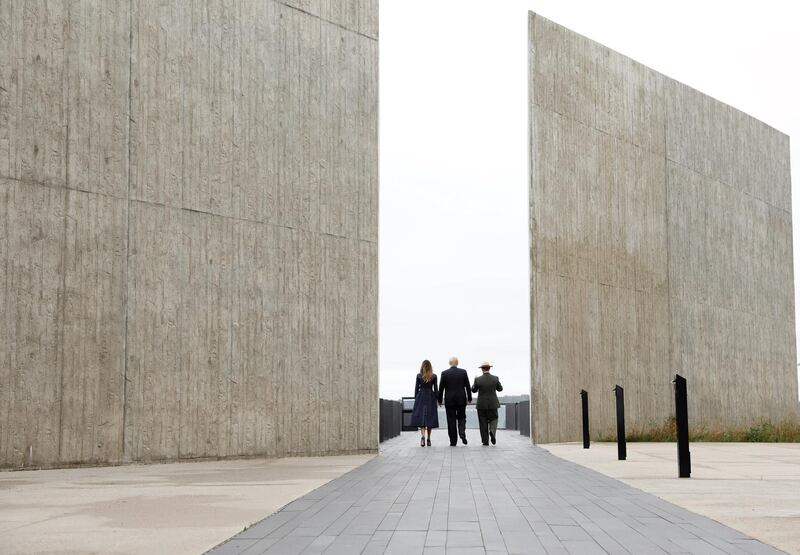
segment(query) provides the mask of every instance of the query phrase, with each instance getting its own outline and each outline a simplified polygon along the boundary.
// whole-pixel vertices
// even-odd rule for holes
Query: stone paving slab
[[[259,537],[240,539],[241,544],[251,544],[265,536],[296,511],[310,507],[325,491],[321,486],[372,459],[376,455],[356,455],[273,459],[252,459],[60,469],[17,472],[0,472],[0,554],[39,554],[48,553],[136,555],[145,554],[195,555],[212,547],[283,506],[285,510],[261,525]],[[225,550],[235,550],[232,543]]]
[[[783,553],[735,530],[581,466],[559,458],[529,443],[528,439],[510,431],[499,431],[497,446],[482,447],[476,430],[468,431],[469,446],[449,447],[445,433],[435,432],[432,447],[420,448],[414,433],[407,433],[382,444],[380,456],[306,495],[210,551],[214,555],[224,554],[361,553],[438,554],[540,553],[547,554],[637,553],[766,554]]]

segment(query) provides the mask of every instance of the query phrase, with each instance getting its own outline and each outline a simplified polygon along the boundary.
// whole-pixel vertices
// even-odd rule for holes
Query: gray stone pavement
[[[317,489],[247,529],[211,551],[215,555],[273,553],[284,555],[295,553],[358,554],[386,553],[417,554],[528,553],[557,554],[634,553],[765,554],[782,552],[705,517],[693,513],[579,465],[564,460],[530,444],[528,439],[508,430],[499,432],[497,446],[482,447],[476,429],[468,432],[469,445],[450,448],[445,430],[434,432],[433,447],[420,447],[415,433],[406,433],[381,445],[380,456]]]

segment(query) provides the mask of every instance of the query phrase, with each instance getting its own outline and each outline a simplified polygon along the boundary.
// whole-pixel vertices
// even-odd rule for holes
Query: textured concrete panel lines
[[[529,20],[529,68],[531,160],[531,282],[533,438],[541,442],[578,440],[581,389],[590,390],[591,433],[607,435],[614,433],[614,402],[610,390],[616,383],[626,388],[626,417],[630,427],[645,427],[672,415],[670,376],[678,371],[690,381],[690,414],[695,424],[713,426],[726,423],[748,424],[763,418],[782,420],[797,415],[788,138],[763,123],[533,13]]]
[[[669,192],[671,293],[673,297],[783,321],[791,320],[792,289],[784,286],[792,277],[792,267],[781,262],[791,257],[791,215],[748,195],[734,192],[721,182],[669,162],[668,167]],[[723,218],[709,218],[712,211],[724,214]]]
[[[230,291],[232,258],[231,221],[221,217],[182,210],[182,248],[186,264],[181,278],[181,321],[182,369],[180,425],[181,429],[180,456],[188,458],[229,455],[227,438],[230,413],[231,366]]]
[[[278,211],[279,171],[284,153],[282,149],[284,129],[279,128],[279,115],[282,108],[280,90],[286,77],[283,59],[280,53],[283,47],[283,36],[279,31],[280,8],[271,2],[243,2],[240,6],[240,26],[242,37],[238,45],[240,62],[234,65],[234,82],[241,90],[231,95],[235,102],[233,122],[233,173],[236,178],[233,184],[233,213],[241,218],[278,223]]]
[[[14,466],[122,460],[121,447],[125,317],[126,202],[112,197],[2,179],[4,238],[0,258],[3,262],[3,301],[2,366],[5,374],[0,396],[3,408],[0,437],[3,460]]]
[[[547,271],[634,290],[666,293],[666,255],[663,246],[666,236],[663,208],[665,201],[665,158],[533,105],[534,165],[533,169],[537,190],[532,202],[533,248],[533,270]]]
[[[146,460],[170,459],[179,457],[182,373],[182,278],[187,261],[182,246],[182,232],[181,210],[141,203],[130,203],[130,242],[128,254],[128,357],[126,381],[125,454],[131,460]]]
[[[132,197],[210,213],[377,241],[377,165],[373,163],[377,137],[377,43],[279,2],[249,3],[226,2],[206,10],[200,6],[174,6],[136,12],[133,59]],[[194,30],[188,35],[184,20],[190,19]],[[236,24],[239,33],[219,32]],[[204,132],[210,126],[215,133]],[[156,163],[144,165],[151,158]]]
[[[356,159],[358,191],[357,205],[359,210],[358,235],[359,239],[377,243],[378,238],[379,172],[378,165],[373,162],[374,152],[379,141],[378,134],[378,111],[379,91],[378,72],[371,69],[378,66],[378,43],[370,41],[359,42],[358,77],[358,148]]]
[[[185,35],[189,31],[184,23],[187,16],[188,4],[183,2],[161,2],[157,0],[139,0],[132,15],[130,66],[131,77],[130,98],[131,111],[130,118],[130,198],[181,207],[183,192],[183,159],[185,148],[183,137],[184,106],[186,93],[184,89]]]
[[[61,4],[49,2],[6,2],[0,12],[0,51],[4,62],[0,62],[0,176],[106,194],[122,198],[127,194],[128,142],[129,23],[127,3],[104,3],[100,8],[86,3]]]
[[[199,2],[191,2],[181,23],[184,27],[189,24],[191,31],[184,35],[182,88],[184,96],[182,128],[184,150],[182,207],[228,216],[232,215],[234,142],[233,131],[236,104],[240,96],[241,83],[235,78],[234,68],[239,67],[240,33],[225,32],[238,24],[233,2]]]
[[[64,190],[0,179],[0,228],[2,232],[0,242],[0,299],[2,306],[0,313],[0,428],[0,455],[2,464],[18,467],[47,464],[58,460],[60,439],[62,347],[63,274],[65,239],[64,235],[66,194]]]
[[[281,337],[282,356],[277,365],[277,377],[283,388],[281,398],[285,399],[287,410],[279,410],[279,417],[282,421],[279,443],[281,451],[288,453],[305,453],[307,449],[314,450],[319,442],[319,427],[317,417],[319,406],[319,379],[317,373],[320,369],[316,355],[322,332],[319,318],[320,278],[319,256],[320,248],[320,237],[316,234],[301,230],[284,230],[279,236],[279,264],[281,271],[279,280],[280,318],[285,323]],[[288,407],[308,407],[301,411],[291,411]]]
[[[791,212],[791,191],[789,157],[789,137],[758,120],[681,83],[670,80],[667,111],[668,118],[666,152],[668,159],[700,174],[713,178],[787,212]]]
[[[68,190],[65,218],[65,233],[62,343],[63,359],[61,402],[61,443],[59,460],[63,463],[81,462],[86,463],[118,462],[122,460],[122,446],[126,311],[125,304],[126,280],[125,276],[127,241],[127,201],[113,197]]]
[[[663,153],[665,138],[665,78],[660,74],[618,53],[558,25],[540,16],[529,18],[530,56],[530,74],[536,85],[531,91],[531,104],[561,115],[602,132],[650,151]]]
[[[357,244],[359,252],[356,258],[355,276],[359,283],[357,303],[356,326],[352,341],[356,344],[358,360],[355,367],[359,369],[359,374],[364,382],[356,385],[358,396],[358,414],[362,416],[358,441],[359,445],[369,445],[378,432],[378,397],[372,393],[378,390],[378,373],[371,370],[375,362],[374,357],[379,348],[378,325],[379,310],[378,303],[379,294],[378,273],[378,244],[361,241]]]
[[[325,111],[329,117],[323,120],[328,126],[322,132],[323,142],[321,146],[324,150],[319,168],[321,173],[320,210],[320,230],[330,233],[351,236],[357,235],[358,213],[358,189],[356,157],[358,153],[359,140],[356,115],[359,99],[357,95],[348,94],[352,83],[357,83],[361,56],[357,54],[357,62],[349,65],[346,53],[350,51],[359,52],[360,41],[350,33],[332,26],[323,35],[325,58],[331,62],[326,69],[325,85],[327,89]],[[339,139],[332,141],[333,136]]]
[[[0,172],[0,176],[60,186],[64,186],[66,173],[66,101],[64,93],[65,69],[65,37],[67,14],[63,3],[42,1],[32,2],[4,2],[0,9],[0,96]]]
[[[180,352],[193,344],[192,353],[180,372],[180,441],[182,458],[211,456],[202,449],[239,454],[267,454],[284,450],[297,453],[366,449],[374,435],[370,422],[356,424],[351,417],[356,413],[368,421],[377,380],[355,384],[348,369],[366,370],[377,341],[376,333],[366,331],[376,324],[376,315],[358,321],[359,302],[351,283],[363,282],[365,270],[376,267],[375,245],[257,223],[139,203],[133,219],[139,221],[139,213],[168,214],[179,219],[181,243],[172,257],[181,265],[168,264],[170,281],[178,280],[180,304],[177,316]],[[136,290],[152,291],[154,287],[132,284],[131,314],[138,315]],[[375,287],[364,291],[364,303],[374,309]],[[231,255],[213,246],[214,242],[236,245]],[[132,231],[132,252],[140,252],[139,231]],[[363,362],[356,345],[362,332],[366,338]],[[298,414],[288,409],[298,403],[314,408]],[[131,260],[132,277],[140,271],[139,262]],[[147,248],[164,249],[169,243],[156,242]],[[162,260],[155,252],[141,260]],[[362,266],[354,265],[364,248]],[[139,321],[131,321],[131,329],[138,331]],[[129,372],[129,383],[137,382],[133,372]],[[294,369],[315,369],[315,375]],[[138,351],[131,342],[132,360]],[[345,407],[359,407],[358,411],[345,411]],[[228,437],[229,444],[214,443]],[[160,390],[175,388],[162,383]],[[128,419],[134,423],[136,411]],[[151,263],[146,271],[159,266]],[[272,364],[277,371],[267,371]]]
[[[235,247],[232,270],[231,343],[231,409],[230,452],[245,454],[276,454],[277,418],[282,408],[276,395],[276,383],[279,378],[272,370],[276,344],[277,278],[277,268],[273,263],[276,253],[276,235],[270,227],[250,222],[234,222],[233,227],[233,239]]]
[[[130,63],[130,3],[115,1],[96,5],[85,2],[69,3],[67,34],[65,38],[66,75],[65,94],[67,105],[67,168],[66,185],[71,188],[102,193],[126,199],[128,186],[129,93]]]
[[[378,35],[378,0],[274,0],[276,2],[319,18],[327,22],[377,41]]]
[[[319,209],[317,205],[320,193],[319,164],[320,143],[319,123],[323,62],[321,52],[321,22],[298,11],[276,3],[280,23],[278,32],[284,45],[280,65],[285,75],[280,81],[279,96],[281,109],[278,114],[279,127],[284,134],[282,144],[283,152],[279,176],[279,220],[289,226],[317,231],[319,223]]]
[[[373,451],[377,446],[377,320],[378,98],[377,1],[244,2],[240,0],[172,2],[141,0],[134,2],[3,2],[0,10],[0,228],[6,230],[0,245],[2,327],[0,331],[0,465],[12,467],[258,455],[274,456]]]

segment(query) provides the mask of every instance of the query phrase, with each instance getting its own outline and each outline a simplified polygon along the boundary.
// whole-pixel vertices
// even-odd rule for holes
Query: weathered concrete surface
[[[163,553],[196,555],[204,552],[298,498],[369,461],[374,455],[365,455],[201,462],[114,467],[48,470],[32,473],[0,472],[0,532],[2,553],[141,554]]]
[[[11,0],[0,7],[0,468],[204,457],[343,453],[377,449],[377,101],[377,2],[194,1],[36,2]]]
[[[780,420],[797,416],[789,149],[788,137],[756,120],[537,15],[529,15],[532,385],[532,436],[537,443],[580,439],[580,389],[589,390],[592,433],[614,433],[614,384],[624,386],[628,429],[661,421],[673,413],[671,379],[678,372],[689,381],[689,412],[692,423],[712,426],[745,424],[764,418]]]
[[[669,443],[629,443],[627,459],[623,464],[616,460],[616,443],[592,443],[590,450],[584,450],[581,444],[550,444],[541,446],[553,454],[622,481],[627,484],[743,532],[748,535],[788,552],[800,554],[800,444],[708,443],[695,443],[691,444],[692,464],[692,480],[677,479],[676,445]]]

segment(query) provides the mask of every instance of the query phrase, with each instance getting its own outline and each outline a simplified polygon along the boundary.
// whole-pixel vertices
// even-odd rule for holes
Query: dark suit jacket
[[[496,409],[501,407],[496,392],[503,390],[502,386],[498,377],[489,373],[485,373],[475,378],[472,388],[472,392],[478,393],[478,397],[476,405],[476,409]]]
[[[443,371],[440,376],[438,398],[439,403],[442,403],[443,396],[445,406],[450,406],[465,405],[472,400],[472,393],[470,389],[469,379],[466,370],[456,367],[452,367]]]

